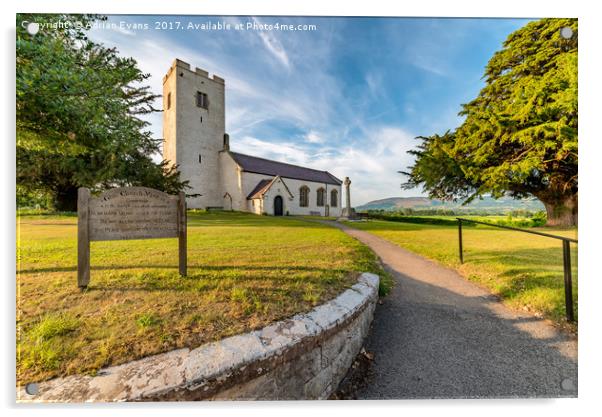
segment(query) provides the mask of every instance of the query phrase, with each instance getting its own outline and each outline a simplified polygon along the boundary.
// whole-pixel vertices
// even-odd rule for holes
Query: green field
[[[464,264],[460,264],[458,246],[458,225],[422,224],[374,220],[367,222],[349,222],[350,226],[373,233],[402,247],[456,269],[468,279],[487,288],[500,297],[512,308],[532,311],[576,332],[576,326],[566,326],[565,315],[562,246],[561,241],[530,234],[485,226],[473,226],[465,224],[463,228]],[[577,244],[571,244],[575,310],[577,305]],[[545,228],[530,228],[527,230],[540,230],[544,232],[577,239],[577,230]]]
[[[17,267],[17,382],[21,384],[74,373],[93,373],[102,367],[185,346],[193,346],[260,327],[311,308],[333,297],[356,282],[357,273],[364,271],[383,273],[371,251],[335,228],[291,218],[278,218],[236,213],[190,213],[188,224],[188,278],[178,276],[177,239],[165,239],[95,242],[91,243],[91,281],[87,291],[79,291],[76,278],[76,241],[77,219],[73,216],[23,216],[18,218]]]
[[[457,217],[467,219],[505,226],[524,228],[537,227],[545,224],[545,215],[534,217],[515,216],[505,215],[414,215],[405,215],[398,213],[369,213],[370,217],[373,219],[406,223],[429,224],[447,225],[452,226],[457,225]]]

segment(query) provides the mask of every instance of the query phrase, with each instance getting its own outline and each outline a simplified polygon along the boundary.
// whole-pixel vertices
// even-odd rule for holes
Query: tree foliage
[[[85,186],[95,190],[128,185],[143,185],[174,193],[186,187],[176,170],[165,162],[153,163],[152,155],[158,153],[160,140],[154,139],[148,129],[149,123],[141,117],[157,110],[152,106],[156,97],[145,84],[150,75],[141,72],[133,58],[120,57],[117,50],[91,41],[86,35],[86,27],[104,17],[93,15],[36,15],[18,14],[17,19],[16,64],[17,183],[24,192],[46,192],[52,195],[55,207],[60,210],[76,210],[77,187]],[[70,25],[43,28],[34,36],[29,34],[23,26],[23,21],[70,22]]]
[[[486,85],[474,100],[462,106],[461,114],[466,119],[454,132],[419,138],[422,142],[416,150],[410,152],[416,156],[415,163],[406,174],[410,177],[405,187],[423,186],[432,197],[452,199],[460,198],[467,202],[486,194],[498,197],[508,194],[516,198],[534,196],[543,202],[548,213],[548,224],[571,225],[577,220],[578,164],[577,40],[577,19],[544,19],[529,23],[509,36],[500,51],[496,52],[487,65],[484,77]],[[560,30],[565,27],[570,27],[574,33],[570,39],[563,38]]]

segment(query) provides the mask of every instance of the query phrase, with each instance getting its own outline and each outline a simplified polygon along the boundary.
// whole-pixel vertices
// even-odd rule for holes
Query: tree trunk
[[[58,211],[73,212],[77,212],[77,205],[78,187],[66,187],[56,192],[54,199],[54,208]]]
[[[547,219],[546,226],[565,227],[572,227],[578,225],[578,199],[576,194],[559,200],[547,201],[540,199],[543,203],[546,209],[547,215]]]

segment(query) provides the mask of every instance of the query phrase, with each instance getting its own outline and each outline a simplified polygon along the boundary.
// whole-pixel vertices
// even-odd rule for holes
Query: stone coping
[[[95,376],[76,375],[48,380],[37,385],[38,393],[34,395],[27,394],[24,387],[17,387],[17,402],[88,402],[200,400],[215,397],[219,392],[247,382],[269,373],[283,364],[292,361],[308,352],[321,348],[320,344],[347,326],[367,308],[371,307],[369,321],[378,296],[379,276],[362,272],[357,283],[334,299],[313,309],[307,313],[301,313],[258,330],[202,345],[194,349],[184,348],[147,357],[120,365],[101,369]]]

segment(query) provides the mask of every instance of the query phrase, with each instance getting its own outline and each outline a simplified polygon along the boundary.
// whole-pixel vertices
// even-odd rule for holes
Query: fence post
[[[459,253],[460,263],[463,264],[463,250],[462,231],[462,220],[460,219],[458,219],[458,227],[459,247]]]
[[[573,322],[574,320],[573,302],[572,289],[572,276],[571,265],[570,242],[567,240],[563,240],[563,253],[564,275],[565,299],[566,317],[569,322]]]
[[[178,240],[179,262],[179,272],[181,276],[187,276],[187,218],[185,194],[184,192],[180,192],[178,198],[178,206],[177,210],[178,214]]]

